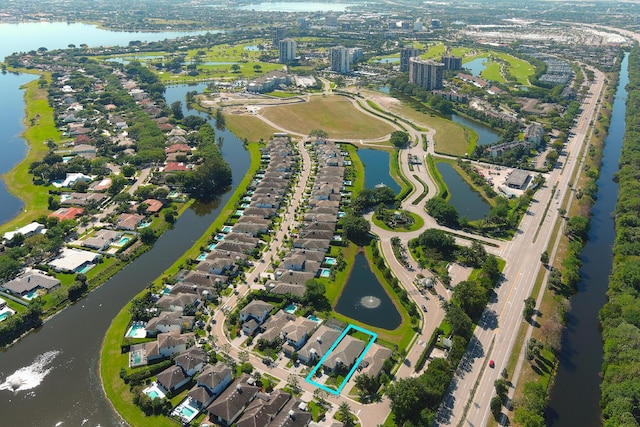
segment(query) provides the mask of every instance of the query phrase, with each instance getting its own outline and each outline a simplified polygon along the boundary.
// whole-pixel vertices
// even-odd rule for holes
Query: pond
[[[482,72],[486,69],[487,58],[480,57],[482,58],[477,58],[470,61],[464,64],[463,63],[463,67],[469,70],[473,76],[478,77],[480,76]]]
[[[371,270],[364,254],[360,253],[355,257],[355,262],[351,274],[335,307],[334,311],[371,326],[392,330],[398,327],[401,323],[402,319],[397,309],[381,284]]]
[[[499,140],[501,136],[499,132],[484,124],[480,122],[464,117],[454,114],[450,117],[452,121],[472,129],[477,133],[478,137],[477,145],[486,145],[495,143]]]
[[[372,62],[376,63],[389,64],[395,63],[399,63],[400,62],[400,58],[398,57],[384,57],[386,58],[377,59]]]
[[[471,188],[468,183],[464,181],[457,171],[453,167],[450,163],[444,162],[440,162],[436,165],[451,195],[449,202],[458,212],[460,218],[465,217],[469,220],[479,220],[487,217],[491,207],[482,197],[482,196]]]
[[[358,149],[357,154],[363,163],[365,179],[365,188],[372,189],[381,184],[385,185],[392,189],[396,194],[400,191],[400,187],[396,181],[390,176],[390,153],[386,151],[367,149]]]

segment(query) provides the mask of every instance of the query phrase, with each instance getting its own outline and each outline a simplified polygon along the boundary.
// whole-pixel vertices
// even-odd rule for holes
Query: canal
[[[600,373],[603,360],[602,338],[599,329],[598,312],[605,303],[608,280],[612,265],[612,249],[615,239],[614,221],[611,215],[615,210],[618,193],[618,184],[613,180],[618,167],[625,129],[626,87],[629,81],[628,68],[628,53],[622,62],[619,80],[614,101],[608,137],[605,142],[602,165],[598,182],[597,200],[593,207],[588,241],[581,254],[583,265],[580,271],[581,280],[578,286],[578,293],[571,298],[571,309],[567,316],[567,327],[563,333],[559,367],[547,410],[547,425],[558,427],[568,427],[577,426],[588,427],[601,425],[600,394]]]
[[[99,376],[99,354],[103,338],[112,320],[124,305],[156,278],[197,240],[215,219],[237,185],[248,170],[250,159],[240,140],[227,131],[215,133],[223,137],[222,152],[232,169],[233,183],[230,191],[209,204],[198,204],[184,213],[177,221],[174,228],[162,235],[151,250],[136,260],[87,297],[53,317],[39,330],[30,334],[0,355],[0,410],[3,426],[54,426],[61,422],[65,426],[112,426],[121,425],[104,395]],[[184,86],[167,89],[167,101],[184,100],[184,94],[193,87]],[[23,111],[23,105],[17,105],[16,110]]]

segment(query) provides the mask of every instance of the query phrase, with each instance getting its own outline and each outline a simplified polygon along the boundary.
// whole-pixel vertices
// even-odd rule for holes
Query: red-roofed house
[[[146,203],[148,206],[146,210],[147,213],[156,213],[160,211],[163,205],[162,202],[156,199],[147,199],[142,203]]]
[[[188,169],[187,165],[183,162],[170,162],[168,163],[167,163],[164,169],[164,172],[181,171],[187,171]]]
[[[83,208],[75,207],[71,207],[67,208],[61,208],[50,214],[49,217],[53,217],[57,218],[61,221],[70,219],[74,219],[77,216],[81,215],[83,212]]]
[[[167,154],[179,152],[186,153],[190,153],[191,151],[191,147],[185,144],[173,144],[165,149],[165,153]]]

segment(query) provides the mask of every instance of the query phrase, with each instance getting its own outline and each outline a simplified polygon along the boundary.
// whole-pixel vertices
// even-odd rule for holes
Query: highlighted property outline
[[[355,371],[366,354],[377,338],[377,334],[353,324],[349,324],[325,354],[314,367],[305,379],[309,383],[329,393],[337,395],[340,393]],[[342,382],[339,387],[335,390],[313,380],[313,377],[317,371],[337,346],[348,333],[352,329],[354,329],[370,336],[369,342],[363,350],[351,369]]]

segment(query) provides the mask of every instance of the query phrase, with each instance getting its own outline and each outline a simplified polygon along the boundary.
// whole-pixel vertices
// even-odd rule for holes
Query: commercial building
[[[330,59],[331,67],[331,71],[344,74],[350,72],[350,66],[348,50],[345,46],[336,46],[331,49],[331,54]]]
[[[286,38],[279,41],[278,45],[279,51],[279,63],[286,63],[295,60],[297,44],[295,40],[288,38]]]
[[[416,57],[409,58],[409,82],[413,84],[424,88],[428,90],[441,89],[443,85],[444,64],[430,60],[422,60]]]
[[[400,71],[405,72],[409,71],[409,59],[413,57],[418,57],[420,51],[412,47],[406,47],[401,50],[400,55]]]

